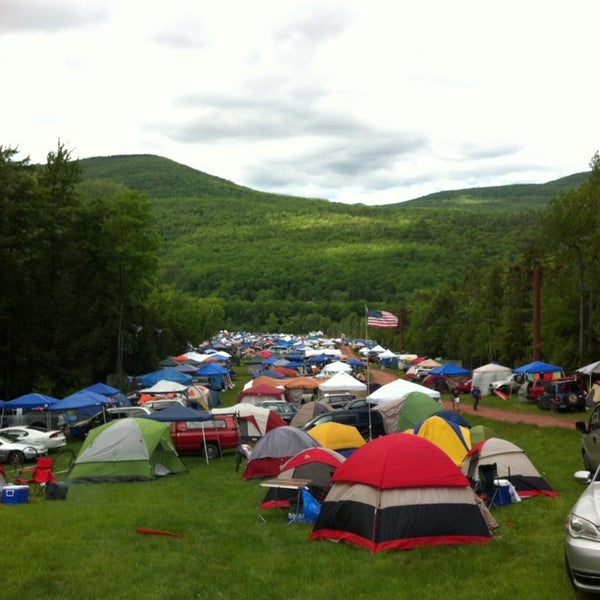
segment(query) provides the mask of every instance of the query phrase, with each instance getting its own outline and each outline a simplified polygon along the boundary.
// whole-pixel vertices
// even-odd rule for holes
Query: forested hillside
[[[191,293],[250,301],[271,299],[288,301],[373,302],[396,308],[414,291],[444,282],[458,286],[469,268],[486,269],[500,259],[513,260],[536,229],[536,211],[556,194],[573,186],[572,178],[550,184],[477,189],[439,194],[399,205],[382,207],[350,206],[320,200],[288,197],[254,191],[153,155],[86,159],[81,161],[86,178],[109,179],[145,193],[151,198],[165,246],[161,258],[161,279]]]
[[[296,198],[258,192],[155,156],[129,156],[86,159],[81,161],[85,178],[113,180],[149,195],[164,243],[160,259],[159,280],[198,297],[219,297],[224,303],[224,325],[230,328],[303,330],[336,326],[358,336],[365,304],[396,311],[410,310],[413,294],[445,285],[450,289],[462,288],[468,273],[483,278],[496,263],[512,264],[533,241],[538,225],[538,213],[553,197],[585,179],[586,173],[542,185],[513,186],[444,192],[402,204],[381,207],[351,206],[315,199]]]

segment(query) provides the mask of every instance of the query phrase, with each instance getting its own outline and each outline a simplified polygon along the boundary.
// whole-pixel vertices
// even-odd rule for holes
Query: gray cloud
[[[193,17],[186,17],[164,26],[150,38],[161,45],[171,49],[184,50],[192,49],[194,50],[207,48],[210,42],[210,37],[201,21]]]
[[[55,33],[69,29],[86,27],[108,21],[110,8],[103,3],[96,0],[55,0],[51,3],[34,0],[0,0],[0,32],[9,32]]]

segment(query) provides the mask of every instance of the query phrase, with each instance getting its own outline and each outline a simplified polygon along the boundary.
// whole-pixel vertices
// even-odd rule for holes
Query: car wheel
[[[572,392],[568,394],[567,400],[568,404],[573,407],[577,406],[579,400],[577,394],[573,392]]]
[[[220,454],[218,446],[214,444],[207,444],[206,448],[203,453],[205,453],[205,455],[209,460],[213,460],[219,458]]]
[[[551,401],[550,404],[550,409],[553,413],[557,412],[558,406],[555,401]]]
[[[499,391],[504,394],[509,394],[510,392],[509,387],[505,385],[499,387]]]
[[[24,464],[25,460],[23,453],[18,451],[14,451],[9,454],[7,458],[7,462],[12,465]]]

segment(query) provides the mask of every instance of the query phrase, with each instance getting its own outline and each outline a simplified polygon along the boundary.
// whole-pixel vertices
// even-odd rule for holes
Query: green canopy
[[[139,481],[152,480],[159,476],[182,472],[187,470],[176,451],[171,438],[169,423],[164,423],[142,418],[127,418],[108,422],[90,431],[66,479],[71,482],[96,482]]]
[[[406,396],[398,419],[397,431],[402,432],[413,428],[420,423],[440,410],[440,404],[435,400],[423,392],[413,391]]]

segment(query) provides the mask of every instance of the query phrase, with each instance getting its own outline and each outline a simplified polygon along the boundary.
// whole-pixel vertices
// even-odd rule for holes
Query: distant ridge
[[[85,179],[106,179],[144,193],[153,198],[172,198],[195,197],[254,199],[258,196],[269,199],[294,197],[258,191],[192,168],[163,157],[147,154],[134,155],[118,155],[80,159]],[[378,207],[382,209],[416,208],[507,209],[521,211],[541,209],[554,197],[579,186],[589,177],[589,172],[581,172],[542,184],[520,184],[474,188],[438,192],[414,199]]]

